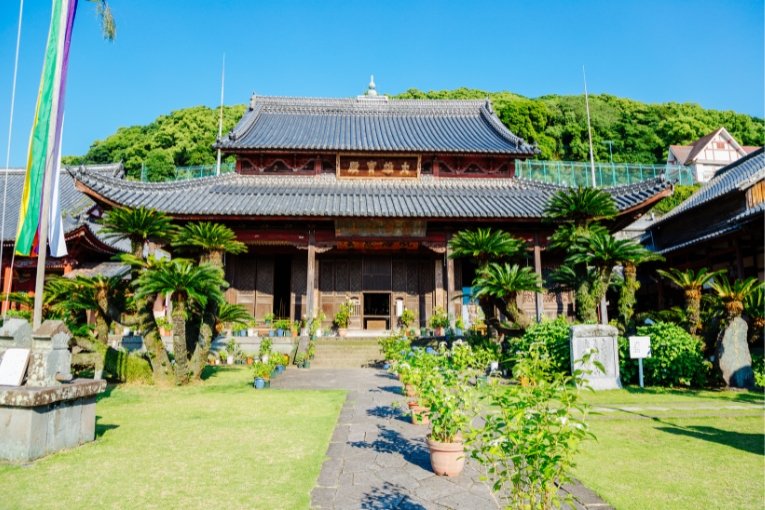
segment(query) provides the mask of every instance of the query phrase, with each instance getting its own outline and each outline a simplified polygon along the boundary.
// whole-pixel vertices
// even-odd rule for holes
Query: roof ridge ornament
[[[251,95],[249,103],[249,110],[251,111],[255,109],[256,98],[256,94],[253,90],[253,92]]]
[[[374,80],[374,76],[373,73],[370,77],[370,81],[368,87],[368,89],[366,95],[372,97],[376,97],[378,94],[376,90],[376,86]]]

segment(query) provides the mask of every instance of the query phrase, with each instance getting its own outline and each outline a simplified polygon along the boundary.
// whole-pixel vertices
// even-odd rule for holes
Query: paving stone
[[[494,501],[463,491],[439,499],[435,502],[444,506],[458,510],[481,510],[485,509],[496,510],[497,507]]]
[[[449,479],[445,477],[436,476],[422,480],[419,488],[414,492],[417,496],[427,501],[436,501],[443,497],[459,493],[466,492],[463,488],[455,484]]]
[[[333,508],[336,491],[336,489],[334,488],[315,487],[311,493],[311,503],[313,507],[320,508]]]
[[[376,455],[374,463],[382,467],[403,467],[406,462],[404,457],[397,453],[393,453],[388,452],[382,453]]]
[[[334,442],[329,444],[326,454],[327,456],[334,459],[341,459],[346,448],[346,443],[338,443]]]
[[[382,480],[376,474],[380,472],[367,471],[359,472],[353,473],[353,485],[360,485],[366,487],[372,487],[382,483]]]
[[[341,473],[342,465],[342,461],[338,460],[328,460],[323,465],[319,476],[317,480],[317,485],[321,487],[338,487],[338,479]]]

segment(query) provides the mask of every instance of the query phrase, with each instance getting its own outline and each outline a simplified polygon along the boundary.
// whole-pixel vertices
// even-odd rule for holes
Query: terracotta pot
[[[347,328],[338,328],[338,336],[341,337],[346,337],[347,335]]]
[[[411,407],[411,419],[413,424],[428,425],[430,424],[429,417],[429,408],[420,406],[415,404],[415,406]]]
[[[418,406],[418,402],[416,401],[409,401],[407,404],[410,409],[411,409]]]
[[[427,442],[430,452],[431,465],[434,473],[440,476],[446,476],[453,477],[459,475],[462,471],[464,467],[465,459],[464,445],[461,441],[452,443],[443,443],[432,440],[428,435]]]
[[[405,387],[405,393],[407,397],[412,397],[416,396],[416,392],[415,387],[410,384],[406,384]]]

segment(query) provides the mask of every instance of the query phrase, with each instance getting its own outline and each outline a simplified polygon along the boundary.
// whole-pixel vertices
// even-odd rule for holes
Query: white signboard
[[[12,348],[5,351],[0,362],[0,385],[20,386],[25,375],[29,359],[30,353],[30,349]]]
[[[651,357],[650,337],[646,336],[629,336],[630,348],[630,357],[633,359],[639,359]]]

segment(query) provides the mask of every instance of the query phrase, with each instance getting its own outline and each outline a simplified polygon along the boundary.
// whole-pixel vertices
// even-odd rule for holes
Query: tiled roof
[[[85,225],[95,233],[99,228],[88,220],[86,212],[96,204],[88,196],[77,190],[70,173],[65,170],[61,170],[62,174],[59,180],[59,197],[65,233],[67,234]],[[15,240],[21,198],[25,176],[25,169],[0,169],[0,196],[2,196],[7,176],[7,187],[6,198],[3,204],[5,212],[5,219],[4,228],[2,232],[2,241],[7,242]],[[113,179],[121,179],[124,171],[122,164],[113,164],[109,165],[90,165],[81,167],[80,171],[88,175],[97,175]],[[112,243],[104,243],[114,247]]]
[[[537,154],[538,150],[509,131],[495,115],[489,101],[423,100],[395,100],[383,96],[371,98],[365,97],[342,99],[277,97],[253,97],[249,108],[235,128],[215,146],[228,151],[247,150],[293,150],[435,152],[529,155]]]
[[[756,173],[765,167],[765,156],[761,147],[760,149],[744,157],[717,171],[712,179],[694,194],[664,216],[654,224],[653,228],[669,219],[692,209],[699,207],[728,193],[738,189],[741,184],[748,180]]]
[[[692,148],[690,152],[686,158],[686,162],[692,162],[696,157],[709,143],[717,134],[725,129],[722,127],[700,138],[692,144]]]
[[[160,210],[179,217],[207,216],[216,217],[324,217],[433,218],[490,218],[499,219],[522,218],[539,219],[549,198],[561,187],[513,178],[479,179],[475,178],[438,178],[423,175],[418,181],[380,180],[338,180],[333,173],[316,176],[267,176],[234,174],[172,183],[147,183],[129,182],[80,171],[73,171],[78,184],[83,191],[108,203],[132,207],[143,206]],[[671,186],[663,180],[653,180],[640,184],[608,189],[616,200],[619,209],[623,211],[637,207]]]
[[[683,165],[687,162],[688,156],[693,148],[693,146],[671,145],[670,147],[672,151],[675,155],[678,161],[678,164]]]

